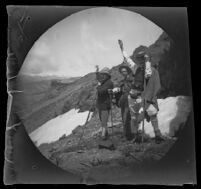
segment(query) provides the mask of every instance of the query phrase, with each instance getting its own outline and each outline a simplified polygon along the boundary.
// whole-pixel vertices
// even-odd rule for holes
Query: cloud
[[[45,72],[54,72],[58,70],[59,68],[59,66],[55,60],[54,56],[45,57],[33,56],[33,55],[29,57],[23,65],[22,70],[21,68],[21,73],[30,73],[37,74]]]
[[[40,39],[40,40],[36,42],[26,58],[26,59],[21,70],[21,73],[28,73],[39,74],[43,73],[54,72],[58,70],[60,65],[58,61],[57,60],[55,53],[53,52],[47,42],[46,42],[42,39]]]
[[[111,56],[112,56],[111,47],[111,40],[107,40],[110,35],[109,36],[105,34],[105,37],[100,31],[100,25],[94,24],[95,23],[90,23],[85,20],[81,22],[80,27],[80,33],[81,45],[83,49],[80,55],[81,59],[79,62],[82,64],[83,73],[87,73],[87,68],[89,73],[89,71],[94,71],[94,66],[98,64],[99,65],[104,64],[108,61],[105,61],[106,57]],[[74,59],[76,61],[78,61],[78,58]]]
[[[138,14],[123,10],[114,8],[95,8],[79,12],[72,16],[57,24],[42,36],[34,45],[30,52],[28,57],[23,65],[27,71],[35,73],[66,73],[66,75],[73,75],[78,76],[87,74],[89,72],[94,71],[94,66],[98,64],[101,68],[106,66],[111,67],[120,63],[123,58],[118,45],[117,40],[122,39],[124,43],[127,53],[131,54],[138,45],[146,45],[157,39],[158,35],[158,28]]]
[[[47,42],[42,41],[44,40],[40,40],[36,42],[33,47],[31,51],[31,54],[35,56],[46,56],[50,54],[50,49],[46,43]]]
[[[93,32],[91,31],[94,31],[91,27],[89,23],[85,21],[83,21],[81,25],[80,31],[81,35],[81,40],[83,45],[86,50],[91,52],[96,51],[107,51],[110,49],[106,46],[107,45],[103,43],[104,38],[101,40],[100,40],[96,37],[95,39]]]

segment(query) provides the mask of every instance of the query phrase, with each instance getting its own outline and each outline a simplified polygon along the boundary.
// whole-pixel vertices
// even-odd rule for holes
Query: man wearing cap
[[[96,105],[99,113],[99,117],[101,122],[102,130],[102,137],[105,141],[107,139],[108,135],[107,124],[109,116],[109,112],[111,108],[110,97],[108,90],[114,89],[113,88],[113,84],[111,80],[111,77],[110,72],[108,67],[103,68],[99,73],[99,69],[97,65],[96,70],[96,77],[98,81],[97,92],[97,98]]]
[[[157,113],[159,110],[157,100],[157,94],[160,89],[160,80],[158,71],[153,67],[151,65],[147,51],[146,47],[141,46],[134,51],[132,56],[128,57],[124,49],[123,50],[123,45],[122,41],[119,41],[120,48],[121,48],[125,63],[129,68],[133,78],[133,80],[129,82],[130,84],[130,89],[125,96],[120,98],[119,102],[120,107],[128,105],[129,112],[131,117],[131,125],[133,129],[134,135],[137,140],[139,139],[138,129],[139,127],[139,123],[145,118],[141,115],[145,115],[147,121],[151,121],[155,134],[155,139],[156,143],[160,143],[163,139],[158,125]],[[124,71],[125,66],[121,66],[119,69],[120,73],[123,75],[122,71]],[[129,115],[124,115],[128,120]],[[140,111],[145,111],[144,113],[140,114]],[[122,99],[125,102],[122,105]],[[118,91],[118,89],[114,89],[114,91]],[[129,113],[123,112],[127,114]],[[129,127],[128,125],[125,127]],[[127,100],[126,98],[127,95]]]
[[[128,66],[124,64],[119,68],[119,72],[122,74],[123,78],[124,79],[120,81],[117,87],[113,89],[113,93],[115,94],[116,100],[118,105],[121,109],[121,113],[123,124],[123,128],[124,136],[125,136],[127,140],[129,140],[133,139],[131,131],[131,125],[130,121],[131,119],[129,111],[128,101],[128,97],[131,87],[132,83],[134,78],[132,74],[132,70]]]

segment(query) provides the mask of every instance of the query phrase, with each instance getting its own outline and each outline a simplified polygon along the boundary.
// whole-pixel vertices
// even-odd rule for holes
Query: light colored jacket
[[[124,62],[127,63],[127,64],[131,69],[133,72],[134,75],[138,67],[138,65],[130,58],[125,50],[123,50],[122,53],[124,58]],[[151,62],[147,61],[146,60],[145,71],[145,78],[149,78],[151,76],[152,72],[151,66]]]

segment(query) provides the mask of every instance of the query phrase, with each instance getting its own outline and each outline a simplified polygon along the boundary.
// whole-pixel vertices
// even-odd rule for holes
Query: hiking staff
[[[88,113],[87,118],[84,125],[83,126],[83,127],[86,126],[87,122],[88,123],[90,116],[91,110],[95,109],[94,108],[94,105],[93,102],[90,108]],[[83,131],[79,139],[78,146],[80,143],[80,142],[82,139],[84,135],[84,129],[86,128],[83,128]],[[93,101],[96,101],[97,96],[96,98],[97,94],[97,93],[96,91],[95,97]],[[93,112],[92,111],[92,113],[93,113]]]
[[[89,110],[86,121],[85,122],[84,126],[87,124],[90,116],[90,112],[91,114],[90,110]],[[79,145],[82,138],[83,138],[84,134],[84,129],[83,127],[83,131],[79,139],[78,144]]]
[[[145,131],[144,127],[145,123],[145,118],[144,120],[145,116],[145,98],[143,98],[143,114],[142,127],[142,145],[144,142],[144,135]],[[146,83],[145,72],[144,73],[144,79],[143,77],[144,83],[144,92],[146,88]]]
[[[111,122],[112,132],[112,136],[111,134],[113,140],[113,111],[112,113],[113,104],[112,100],[113,98],[113,94],[112,89],[109,89],[108,91],[110,96],[110,100],[111,108],[110,112],[111,114]]]
[[[88,113],[87,118],[85,122],[84,126],[88,123],[91,111],[92,110],[93,110],[95,106],[93,102],[96,101],[97,97],[97,91],[96,91],[93,101]],[[84,135],[84,128],[83,131],[80,137],[78,144],[80,144],[80,142]],[[99,72],[99,68],[97,64],[96,67],[96,73]]]
[[[126,62],[127,61],[124,55],[123,50],[123,44],[122,40],[118,39],[118,43],[120,47],[121,51],[124,61],[122,62]]]

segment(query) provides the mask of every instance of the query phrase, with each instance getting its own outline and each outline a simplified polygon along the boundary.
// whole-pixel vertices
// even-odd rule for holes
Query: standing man
[[[123,129],[124,135],[128,141],[133,139],[131,131],[131,122],[130,124],[131,119],[129,111],[128,99],[129,91],[130,93],[132,83],[134,78],[133,79],[132,71],[130,67],[126,65],[122,65],[121,67],[120,65],[119,71],[123,77],[123,78],[122,82],[121,80],[118,87],[113,89],[113,94],[114,92],[118,103],[118,105],[121,109],[121,113],[123,124]]]
[[[111,80],[111,76],[109,70],[110,69],[106,67],[104,68],[99,72],[99,69],[97,65],[96,67],[96,77],[98,81],[97,94],[97,100],[96,105],[99,113],[99,117],[101,122],[102,129],[102,133],[101,135],[104,140],[106,140],[108,137],[108,133],[107,124],[109,116],[109,111],[111,110],[110,95],[108,91],[112,89],[113,89],[113,84]]]
[[[164,140],[162,137],[158,124],[157,114],[159,110],[157,100],[157,95],[161,87],[160,82],[159,73],[155,68],[151,66],[151,63],[145,47],[142,46],[136,49],[131,57],[128,57],[123,47],[123,44],[121,40],[119,40],[119,44],[124,58],[124,61],[132,71],[133,79],[130,83],[130,90],[128,96],[127,94],[129,111],[131,118],[131,125],[134,132],[134,136],[138,142],[139,136],[138,132],[139,124],[145,117],[139,115],[145,115],[147,121],[151,121],[155,134],[155,140],[157,144]],[[121,74],[124,68],[120,67],[120,72]],[[146,111],[142,114],[140,114],[140,110]],[[114,91],[118,91],[116,88]],[[119,102],[121,102],[121,98]]]

